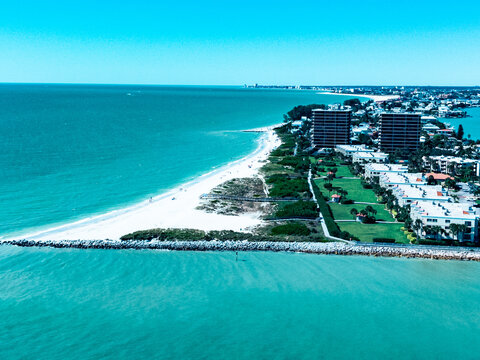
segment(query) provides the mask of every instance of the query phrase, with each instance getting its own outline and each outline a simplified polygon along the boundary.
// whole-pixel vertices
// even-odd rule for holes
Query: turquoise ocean
[[[241,87],[202,87],[67,85],[0,85],[0,220],[0,237],[22,234],[128,206],[162,193],[213,169],[245,156],[256,149],[259,135],[237,131],[281,123],[285,113],[298,104],[343,102],[348,96],[320,95],[312,91],[246,89]]]
[[[0,359],[273,359],[358,359],[477,358],[480,351],[480,264],[455,261],[441,261],[250,252],[241,253],[237,262],[234,253],[22,248],[0,245]],[[312,92],[247,89],[240,88],[31,85],[0,85],[0,235],[16,234],[124,207],[170,189],[201,174],[245,156],[256,148],[258,135],[237,131],[281,122],[283,113],[298,104],[344,101],[342,97],[322,96]]]
[[[467,108],[466,110],[468,117],[462,118],[450,118],[441,120],[446,122],[452,125],[457,129],[460,124],[462,124],[464,131],[465,137],[471,136],[471,139],[474,140],[480,139],[480,107],[476,107],[474,108]]]

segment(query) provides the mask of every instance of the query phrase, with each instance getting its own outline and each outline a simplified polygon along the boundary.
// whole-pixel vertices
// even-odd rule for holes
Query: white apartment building
[[[372,179],[378,177],[384,173],[408,173],[408,167],[404,165],[398,164],[392,164],[374,163],[370,163],[365,165],[365,178]]]
[[[405,185],[397,185],[391,188],[393,194],[396,198],[400,207],[404,207],[416,201],[424,201],[447,202],[453,200],[444,189],[440,186],[419,185],[403,184]]]
[[[365,145],[336,145],[335,150],[341,154],[347,157],[352,157],[353,154],[360,152],[364,152],[368,153],[370,152],[374,152],[374,150],[369,148]]]
[[[381,152],[357,152],[352,155],[352,162],[355,163],[359,163],[360,165],[370,163],[383,163],[387,162],[388,158],[388,154]]]
[[[476,176],[480,176],[480,161],[474,159],[464,158],[452,156],[445,156],[432,156],[423,158],[424,164],[425,167],[430,168],[431,171],[435,172],[439,172],[453,175],[463,168],[470,167],[472,168]]]
[[[384,188],[391,188],[397,185],[411,184],[416,185],[426,185],[427,183],[426,179],[424,178],[422,173],[382,173],[379,177],[379,185]]]
[[[411,211],[410,215],[414,225],[418,219],[422,224],[422,230],[416,231],[426,238],[446,239],[451,239],[463,241],[476,241],[478,238],[478,230],[479,216],[470,204],[461,203],[422,201],[416,201],[411,204]],[[456,234],[450,230],[450,224],[466,225],[466,231]],[[437,226],[443,230],[435,234],[424,231],[427,226]]]

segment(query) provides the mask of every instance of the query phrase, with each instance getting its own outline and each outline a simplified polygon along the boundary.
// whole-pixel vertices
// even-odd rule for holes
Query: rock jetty
[[[44,247],[90,249],[136,249],[140,250],[149,249],[186,251],[263,251],[286,252],[297,252],[314,254],[355,255],[387,257],[423,258],[430,259],[480,261],[480,250],[465,248],[436,248],[432,246],[401,246],[373,244],[374,245],[349,244],[334,242],[323,243],[311,242],[261,242],[239,241],[187,241],[131,240],[127,241],[113,240],[68,240],[63,241],[41,240],[4,240],[1,244],[25,247]]]

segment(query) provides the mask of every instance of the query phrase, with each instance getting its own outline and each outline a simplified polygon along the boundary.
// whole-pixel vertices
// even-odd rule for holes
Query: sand
[[[339,93],[323,92],[319,94],[328,95],[348,95],[354,97],[362,97],[371,99],[375,101],[376,102],[381,102],[398,99],[401,96],[397,95],[367,95],[363,94],[347,93]]]
[[[97,240],[108,239],[117,240],[123,235],[134,231],[155,228],[189,228],[205,230],[223,230],[246,231],[262,223],[259,213],[244,214],[237,216],[221,215],[202,211],[196,209],[200,202],[200,196],[222,183],[233,178],[248,177],[256,175],[271,151],[280,145],[280,140],[273,130],[274,126],[255,130],[263,133],[259,141],[259,145],[253,153],[239,160],[233,162],[223,167],[201,176],[168,192],[130,207],[87,218],[82,220],[22,236],[22,238],[32,240]]]

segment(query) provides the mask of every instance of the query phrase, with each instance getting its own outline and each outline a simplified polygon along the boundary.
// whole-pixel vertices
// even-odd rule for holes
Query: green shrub
[[[309,191],[308,181],[304,178],[290,178],[281,174],[271,176],[266,179],[266,183],[273,185],[269,192],[270,196],[273,197],[285,198],[286,197],[299,197],[301,194]]]
[[[311,218],[313,219],[318,217],[318,214],[316,204],[312,201],[299,201],[292,203],[288,203],[284,205],[281,205],[275,213],[275,218]]]
[[[311,234],[311,232],[309,228],[303,224],[299,223],[291,223],[289,224],[279,225],[272,228],[271,230],[271,234],[274,235],[298,235],[307,236]]]
[[[318,202],[320,212],[322,213],[325,224],[329,232],[333,236],[337,236],[332,233],[339,233],[340,231],[335,221],[334,221],[332,212],[318,186],[315,182],[312,182],[313,191]]]

